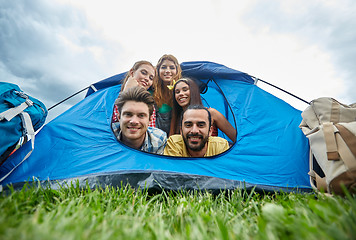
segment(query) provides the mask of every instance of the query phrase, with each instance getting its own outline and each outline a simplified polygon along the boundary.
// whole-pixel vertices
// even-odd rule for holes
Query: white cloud
[[[336,1],[276,1],[254,0],[236,1],[230,0],[166,1],[162,0],[144,1],[139,0],[131,1],[58,0],[49,2],[41,0],[33,2],[0,0],[1,7],[0,24],[2,46],[0,48],[0,77],[19,84],[41,99],[49,106],[92,83],[128,70],[135,61],[145,59],[155,64],[162,54],[169,53],[174,54],[181,62],[199,60],[216,62],[270,82],[299,96],[308,101],[321,96],[331,96],[347,103],[355,101],[352,90],[355,82],[352,77],[355,72],[354,67],[356,63],[356,32],[352,30],[356,20],[353,14],[356,8],[355,4],[350,0]],[[299,109],[304,109],[306,105],[297,100],[288,98],[269,89]],[[258,85],[267,89],[262,83]]]

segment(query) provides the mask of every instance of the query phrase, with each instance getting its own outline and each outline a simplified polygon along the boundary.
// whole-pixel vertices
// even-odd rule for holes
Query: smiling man
[[[174,135],[170,136],[167,142],[167,145],[164,150],[164,154],[172,156],[193,157],[204,157],[213,156],[226,151],[229,147],[227,140],[219,137],[211,137],[211,116],[209,111],[204,106],[198,105],[191,105],[183,112],[181,124],[181,135]]]
[[[118,118],[119,122],[113,122],[112,125],[113,130],[116,137],[119,141],[133,148],[152,153],[162,154],[167,140],[167,136],[165,132],[157,128],[148,127],[149,122],[153,112],[154,99],[151,94],[142,87],[138,86],[127,89],[129,90],[121,92],[115,103],[118,108]]]

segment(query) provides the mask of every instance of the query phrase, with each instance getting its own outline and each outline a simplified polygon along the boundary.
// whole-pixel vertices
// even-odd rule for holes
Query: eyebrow
[[[147,113],[145,112],[141,112],[135,113],[131,111],[123,111],[122,114],[128,113],[140,115],[140,114],[144,114],[147,115]]]
[[[207,124],[207,122],[205,121],[199,121],[195,124]],[[194,123],[191,121],[184,121],[184,124],[190,123]]]

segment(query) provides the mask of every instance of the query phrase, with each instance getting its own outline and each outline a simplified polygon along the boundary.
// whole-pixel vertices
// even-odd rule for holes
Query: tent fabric
[[[182,64],[183,75],[194,77],[206,86],[206,91],[201,95],[205,105],[215,108],[225,115],[232,125],[237,127],[237,141],[229,150],[219,155],[205,158],[189,158],[165,156],[142,152],[124,145],[116,140],[110,126],[114,102],[121,90],[118,84],[125,74],[120,74],[93,85],[100,91],[87,94],[86,98],[46,125],[36,136],[35,149],[29,159],[23,163],[3,181],[2,185],[12,184],[19,188],[27,181],[37,181],[63,185],[77,179],[84,186],[87,182],[92,187],[110,185],[116,187],[129,182],[133,187],[155,189],[198,189],[217,190],[255,187],[264,191],[311,191],[308,175],[309,146],[307,139],[298,127],[302,119],[300,111],[295,109],[285,102],[254,85],[254,80],[247,74],[231,69],[219,64],[208,62],[188,62]],[[9,158],[0,168],[0,177],[4,175],[20,162],[30,145],[26,144]],[[218,136],[225,137],[220,131]]]

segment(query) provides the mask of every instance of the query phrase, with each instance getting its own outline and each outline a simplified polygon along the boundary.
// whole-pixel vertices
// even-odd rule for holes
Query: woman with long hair
[[[168,136],[170,129],[171,118],[172,102],[172,92],[173,86],[176,81],[181,78],[182,71],[180,65],[178,61],[174,56],[169,54],[164,54],[159,60],[156,66],[157,76],[157,81],[153,82],[155,104],[156,112],[156,127],[161,129],[167,133]]]
[[[193,105],[202,104],[199,88],[196,83],[192,79],[188,78],[182,78],[177,81],[174,86],[173,91],[173,100],[172,117],[170,131],[169,135],[178,134],[180,133],[180,128],[181,114],[189,105]],[[212,118],[212,136],[218,136],[218,128],[224,133],[234,142],[236,141],[236,130],[229,122],[220,112],[213,108],[208,108]]]
[[[121,91],[124,91],[129,88],[136,86],[141,86],[145,88],[147,90],[149,90],[153,84],[155,76],[156,76],[155,67],[148,61],[143,60],[136,62],[133,66],[127,73],[125,77],[122,81],[122,84]]]
[[[156,74],[155,67],[149,61],[141,60],[142,61],[137,61],[133,66],[127,73],[125,77],[122,81],[121,91],[124,91],[132,87],[136,86],[140,86],[152,93],[152,87],[153,83],[155,80]],[[114,105],[114,110],[113,115],[112,122],[117,122],[118,120],[117,116],[118,114],[118,110],[116,105]],[[154,110],[151,120],[149,124],[150,127],[155,127],[155,112]]]

